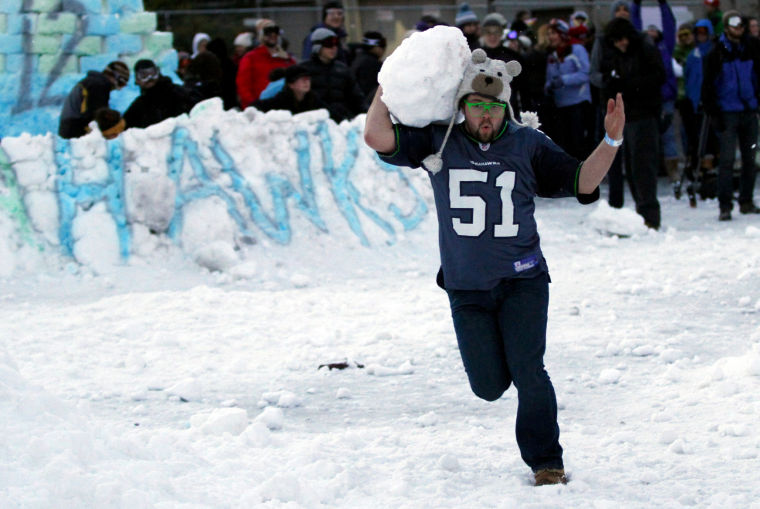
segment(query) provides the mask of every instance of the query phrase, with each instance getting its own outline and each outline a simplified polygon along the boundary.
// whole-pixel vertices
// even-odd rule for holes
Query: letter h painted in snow
[[[71,159],[71,141],[56,136],[55,159],[57,168],[56,185],[60,214],[59,240],[64,253],[70,256],[74,256],[73,222],[77,215],[77,207],[88,209],[97,202],[105,200],[108,211],[116,224],[121,257],[124,261],[129,257],[131,237],[124,206],[123,151],[120,139],[107,141],[108,157],[107,161],[108,177],[104,183],[75,184],[74,179],[74,171]]]

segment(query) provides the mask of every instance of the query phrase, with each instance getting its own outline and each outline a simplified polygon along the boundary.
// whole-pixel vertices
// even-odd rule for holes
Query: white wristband
[[[621,138],[617,140],[613,139],[612,139],[605,131],[604,142],[613,147],[618,147],[622,145],[623,143],[623,138]]]

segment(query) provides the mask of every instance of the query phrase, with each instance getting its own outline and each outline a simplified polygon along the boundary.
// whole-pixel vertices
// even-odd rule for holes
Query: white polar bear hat
[[[488,58],[483,49],[477,49],[472,52],[471,60],[468,64],[456,95],[455,106],[455,113],[452,117],[442,144],[438,152],[425,158],[423,164],[433,175],[442,169],[442,153],[456,118],[461,99],[472,93],[476,93],[493,97],[507,105],[510,120],[516,122],[512,108],[509,102],[511,95],[510,84],[514,77],[521,73],[521,64],[516,61],[505,62]]]

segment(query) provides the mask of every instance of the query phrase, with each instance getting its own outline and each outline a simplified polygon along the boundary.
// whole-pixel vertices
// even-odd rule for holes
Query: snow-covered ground
[[[320,246],[314,253],[274,247],[254,276],[242,279],[207,272],[186,259],[127,266],[99,276],[53,269],[0,281],[0,507],[306,507],[756,507],[760,507],[760,438],[758,434],[760,377],[760,217],[739,215],[730,223],[718,223],[715,202],[700,202],[696,210],[668,195],[662,184],[663,231],[637,231],[638,219],[630,209],[612,211],[603,203],[582,207],[571,199],[538,201],[537,218],[552,276],[547,366],[558,394],[562,445],[571,481],[567,486],[533,488],[529,469],[520,460],[514,437],[515,391],[492,404],[477,399],[469,390],[456,346],[445,293],[433,283],[438,259],[433,215],[392,247]],[[630,238],[611,237],[597,228],[612,223],[635,230]],[[349,369],[318,369],[319,365],[347,360]]]
[[[433,282],[438,266],[436,223],[425,175],[383,170],[358,143],[360,124],[335,126],[310,114],[293,119],[246,110],[222,125],[209,115],[169,122],[123,135],[124,146],[110,144],[111,165],[130,174],[95,186],[109,172],[88,149],[106,150],[98,138],[72,143],[71,158],[92,163],[71,165],[68,146],[35,151],[29,140],[2,141],[10,162],[0,161],[6,203],[24,193],[35,236],[30,241],[14,222],[0,214],[0,275],[0,320],[0,508],[526,508],[633,508],[670,507],[760,508],[760,399],[760,216],[736,215],[731,223],[718,223],[716,202],[700,202],[696,210],[669,195],[669,185],[661,183],[663,228],[649,232],[631,209],[611,210],[604,201],[584,208],[571,199],[537,201],[537,219],[553,281],[546,362],[559,398],[561,437],[570,484],[533,488],[531,471],[521,462],[514,438],[515,389],[494,404],[479,400],[470,392],[456,345],[446,295]],[[223,197],[212,178],[238,183],[230,157],[210,158],[208,146],[187,142],[186,133],[217,129],[220,140],[249,149],[240,165],[254,184],[264,178],[271,155],[294,183],[301,168],[302,207],[312,220],[293,213],[292,223],[255,222],[288,238],[244,243],[221,207],[196,207],[185,221],[180,246],[167,240],[166,230],[178,201],[163,195],[167,174],[158,154],[167,147],[177,148],[176,189],[181,189],[182,149],[190,154],[197,179]],[[411,42],[406,49],[442,66],[457,45],[431,50]],[[427,94],[415,106],[415,116],[434,117],[441,98]],[[124,180],[127,207],[92,206],[106,192],[118,206]],[[79,264],[56,254],[67,243]],[[54,195],[64,179],[72,198]],[[23,193],[10,185],[11,162]],[[208,237],[226,242],[207,253]],[[391,78],[404,92],[417,86]],[[72,199],[84,192],[86,212]],[[129,253],[118,267],[119,245]],[[450,78],[442,89],[456,88],[458,81]],[[412,217],[403,228],[390,221]],[[319,366],[341,362],[345,370]],[[242,205],[229,198],[226,211]]]

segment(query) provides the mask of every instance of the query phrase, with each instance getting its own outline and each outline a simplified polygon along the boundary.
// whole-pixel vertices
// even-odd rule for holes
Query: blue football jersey
[[[503,278],[532,277],[548,269],[541,250],[535,217],[535,197],[576,197],[582,203],[591,203],[599,198],[599,189],[588,195],[579,194],[577,188],[581,162],[567,154],[541,131],[509,123],[492,143],[484,144],[468,136],[462,124],[454,128],[442,154],[443,166],[440,172],[429,175],[433,187],[439,226],[439,245],[444,288],[470,290],[488,290],[494,288]],[[423,159],[438,150],[445,136],[446,126],[431,125],[421,129],[396,124],[396,151],[391,154],[379,154],[384,161],[398,166],[421,167]]]

